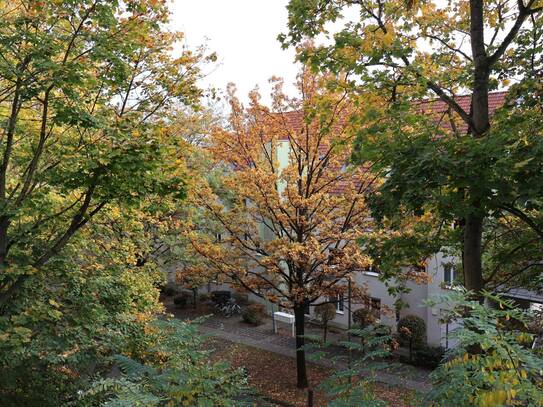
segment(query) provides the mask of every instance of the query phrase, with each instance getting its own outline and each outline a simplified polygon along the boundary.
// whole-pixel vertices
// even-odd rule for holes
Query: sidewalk
[[[272,322],[269,318],[261,325],[254,327],[241,322],[239,317],[225,318],[221,316],[213,315],[200,324],[200,331],[205,334],[224,339],[228,341],[249,346],[292,358],[296,357],[295,339],[289,336],[288,329],[280,330],[279,334],[274,334]],[[375,380],[388,385],[398,386],[419,392],[428,392],[431,388],[428,379],[429,371],[406,365],[400,365],[399,367],[387,372],[379,371],[375,373]],[[333,346],[326,350],[335,361],[325,358],[310,362],[330,368],[347,369],[347,355],[345,350],[339,346]],[[168,311],[178,318],[183,319],[191,319],[195,318],[194,310],[177,310],[166,300],[165,305]],[[344,339],[342,334],[329,333],[329,340],[333,343]],[[321,333],[320,328],[308,325],[306,329],[308,334],[317,335]],[[205,316],[205,312],[199,314]],[[360,373],[365,375],[368,373]]]

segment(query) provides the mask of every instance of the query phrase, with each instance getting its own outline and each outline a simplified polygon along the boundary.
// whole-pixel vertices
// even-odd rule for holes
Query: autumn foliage
[[[234,89],[230,89],[231,114],[228,129],[215,129],[209,141],[209,152],[215,161],[227,166],[221,183],[229,193],[221,196],[207,183],[201,184],[191,193],[195,206],[205,210],[206,216],[214,220],[222,230],[220,243],[215,236],[199,232],[197,224],[188,224],[187,231],[196,252],[200,254],[206,267],[215,270],[224,280],[241,287],[285,308],[294,309],[297,319],[304,306],[336,295],[345,290],[346,279],[356,271],[367,268],[371,261],[358,244],[359,239],[371,229],[371,221],[364,199],[378,181],[369,171],[370,166],[350,166],[349,161],[355,129],[348,118],[360,107],[345,96],[339,81],[304,71],[299,77],[298,88],[302,98],[292,100],[282,92],[281,81],[275,79],[272,108],[261,105],[257,91],[250,94],[250,105],[246,109],[235,96]]]

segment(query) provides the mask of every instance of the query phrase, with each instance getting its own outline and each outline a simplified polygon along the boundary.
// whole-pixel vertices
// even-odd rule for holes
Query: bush
[[[258,303],[253,303],[243,308],[242,313],[242,320],[247,323],[254,325],[258,325],[262,323],[263,318],[265,314],[265,305]]]
[[[398,333],[400,344],[408,346],[409,352],[409,362],[413,364],[414,349],[419,347],[425,343],[426,335],[426,325],[423,319],[414,315],[408,315],[400,320],[398,323]]]
[[[211,300],[211,295],[207,293],[203,293],[199,295],[199,301],[203,303]]]
[[[405,346],[419,346],[425,343],[426,335],[426,325],[423,319],[417,316],[413,315],[407,315],[399,320],[398,325],[398,331],[400,343]]]
[[[323,342],[326,342],[327,335],[328,329],[328,323],[335,318],[336,312],[336,308],[334,304],[330,303],[326,303],[324,304],[320,304],[315,307],[315,313],[317,317],[323,326]]]
[[[336,309],[334,304],[330,303],[324,303],[326,304],[321,304],[316,306],[315,309],[315,314],[319,321],[323,323],[323,324],[335,318],[336,313]]]
[[[440,346],[436,347],[427,345],[423,345],[423,346],[416,350],[414,355],[414,359],[413,361],[415,365],[420,366],[431,368],[437,368],[442,360],[444,356],[445,352],[444,348]]]
[[[249,297],[247,293],[238,292],[234,292],[233,295],[233,297],[239,305],[244,306],[250,305],[249,304]]]
[[[445,355],[452,363],[442,363],[430,376],[432,388],[424,405],[437,405],[445,407],[468,406],[476,405],[481,406],[540,406],[543,399],[543,384],[541,380],[541,371],[543,364],[543,359],[536,350],[529,347],[520,346],[519,341],[528,334],[524,332],[510,330],[501,323],[503,319],[514,319],[527,323],[525,310],[517,308],[511,300],[487,293],[483,293],[484,298],[497,304],[494,309],[474,299],[471,292],[453,290],[440,298],[440,302],[431,304],[440,308],[444,306],[449,310],[454,303],[454,308],[449,312],[468,314],[469,322],[454,330],[453,336],[456,340],[456,346]],[[473,356],[474,344],[485,350]]]
[[[188,301],[188,298],[186,294],[182,294],[175,297],[174,297],[173,301],[177,309],[178,308],[183,308],[187,305]]]
[[[356,310],[352,313],[352,317],[354,324],[361,328],[364,328],[375,323],[377,321],[377,317],[375,314],[375,312],[367,308],[361,308]]]
[[[231,292],[226,290],[218,290],[216,291],[212,291],[211,294],[211,298],[213,302],[219,304],[223,304],[227,302],[231,297]]]
[[[82,394],[77,405],[82,406],[154,406],[158,405],[199,406],[230,406],[239,405],[237,400],[248,392],[246,374],[240,369],[233,369],[226,363],[215,363],[209,360],[209,352],[204,348],[203,337],[198,334],[197,325],[173,319],[155,321],[151,327],[156,336],[144,358],[136,360],[117,354],[112,359],[120,371],[118,376],[107,378],[96,378],[90,389]],[[52,403],[54,407],[73,403]],[[43,406],[37,403],[25,406]]]
[[[376,336],[380,337],[387,336],[391,336],[392,334],[392,329],[390,326],[380,323],[374,325],[374,331]]]
[[[164,287],[163,285],[162,291],[164,295],[170,297],[175,295],[178,291],[176,287],[171,283],[167,283]]]

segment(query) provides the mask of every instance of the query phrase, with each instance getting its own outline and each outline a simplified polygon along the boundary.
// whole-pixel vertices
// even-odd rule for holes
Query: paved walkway
[[[206,334],[233,342],[264,350],[292,358],[296,358],[296,347],[294,338],[288,336],[288,328],[278,334],[274,334],[271,319],[267,319],[264,324],[254,327],[241,323],[238,317],[226,318],[214,315],[204,321],[200,327],[200,331]],[[420,392],[428,392],[431,387],[428,380],[429,371],[403,364],[390,369],[386,372],[381,370],[374,373],[375,380],[387,384],[402,387]],[[347,368],[347,354],[345,349],[338,346],[333,346],[325,350],[330,354],[330,358],[322,358],[311,362],[323,366],[342,370]],[[177,310],[166,301],[166,309],[180,319],[191,319],[195,316],[191,311]],[[332,343],[343,339],[341,334],[330,333],[329,338]],[[309,327],[305,329],[311,334],[317,334],[321,332],[320,328]],[[361,371],[362,376],[369,374]],[[308,354],[313,353],[308,350]]]

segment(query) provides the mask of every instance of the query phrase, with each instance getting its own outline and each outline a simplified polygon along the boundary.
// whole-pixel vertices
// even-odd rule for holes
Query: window
[[[335,297],[334,302],[336,308],[336,312],[339,313],[343,313],[344,311],[344,298],[343,294],[339,294]]]
[[[454,268],[453,264],[449,263],[448,264],[444,264],[444,282],[449,286],[453,285],[455,277]]]
[[[380,266],[380,259],[378,258],[376,259],[375,259],[371,266],[369,266],[367,270],[363,271],[366,274],[372,276],[377,276],[381,273],[380,269],[379,264]]]
[[[217,243],[221,243],[222,241],[222,234],[220,233],[215,233],[215,242]]]

